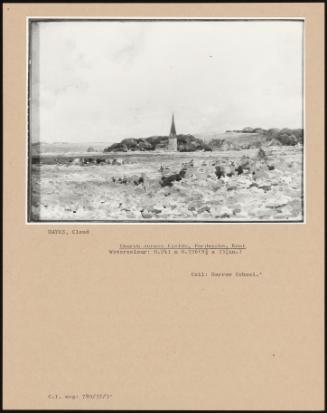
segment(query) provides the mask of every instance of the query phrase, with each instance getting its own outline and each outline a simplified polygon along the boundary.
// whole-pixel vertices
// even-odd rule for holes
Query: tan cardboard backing
[[[323,299],[323,254],[324,72],[323,43],[324,9],[322,4],[297,3],[247,4],[22,4],[4,4],[4,306],[4,407],[13,409],[277,409],[319,410],[323,408]],[[87,17],[136,16],[197,17],[305,17],[305,224],[83,225],[39,225],[26,223],[27,160],[26,101],[26,16]],[[215,255],[209,256],[176,256],[150,255],[111,256],[107,250],[117,248],[120,243],[168,243],[246,243],[247,250],[240,256]],[[228,279],[209,277],[191,277],[192,271],[262,271],[261,277]],[[54,228],[67,230],[89,228],[91,234],[84,236],[52,236],[47,231]],[[81,399],[84,393],[110,393],[107,399]],[[67,399],[67,395],[80,397]]]

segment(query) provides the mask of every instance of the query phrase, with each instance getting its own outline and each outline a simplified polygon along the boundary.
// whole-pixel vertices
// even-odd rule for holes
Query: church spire
[[[176,152],[178,149],[177,138],[175,125],[174,116],[174,112],[172,115],[172,119],[170,133],[168,140],[168,150],[171,151]]]
[[[170,136],[176,136],[176,131],[174,119],[174,112],[172,115],[172,120],[170,132]]]

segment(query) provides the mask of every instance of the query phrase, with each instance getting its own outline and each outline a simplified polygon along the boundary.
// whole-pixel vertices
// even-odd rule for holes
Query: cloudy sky
[[[177,133],[209,133],[252,126],[266,127],[302,127],[302,22],[275,21],[161,22],[114,22],[110,21],[84,22],[67,22],[33,23],[32,49],[32,139],[44,141],[65,141],[74,142],[103,141],[114,142],[126,137],[144,137],[159,134],[169,134],[171,113],[175,113]]]

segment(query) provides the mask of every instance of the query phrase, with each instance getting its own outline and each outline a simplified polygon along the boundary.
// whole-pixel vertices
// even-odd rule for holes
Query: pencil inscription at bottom
[[[48,399],[55,400],[63,400],[61,399],[68,400],[75,400],[79,399],[86,400],[108,400],[112,398],[112,394],[110,393],[81,393],[83,394],[73,393],[61,394],[55,393],[51,393],[49,394],[48,395]]]

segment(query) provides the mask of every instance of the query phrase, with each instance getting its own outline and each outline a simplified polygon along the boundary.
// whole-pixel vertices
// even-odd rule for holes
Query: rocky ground
[[[303,147],[299,146],[271,147],[261,150],[253,149],[238,151],[180,153],[174,154],[161,153],[137,154],[116,154],[100,164],[76,162],[32,165],[32,218],[36,221],[56,220],[144,221],[297,221],[303,220],[302,163]]]

